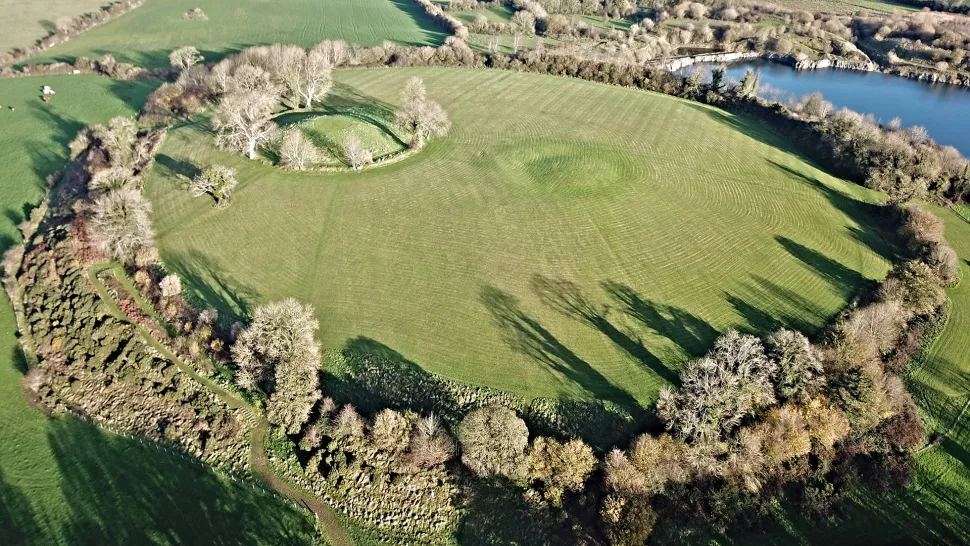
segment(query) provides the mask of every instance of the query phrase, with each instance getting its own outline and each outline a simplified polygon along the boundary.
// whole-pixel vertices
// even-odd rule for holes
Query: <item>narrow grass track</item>
[[[630,406],[649,404],[688,358],[705,353],[720,331],[733,327],[762,331],[786,325],[812,331],[833,316],[864,282],[884,276],[890,252],[865,213],[873,194],[817,170],[756,124],[711,108],[663,96],[575,80],[500,71],[448,69],[340,70],[330,108],[369,107],[389,114],[406,79],[418,74],[454,119],[452,134],[405,161],[359,174],[289,173],[216,149],[203,119],[170,131],[146,183],[165,265],[181,276],[190,292],[225,315],[243,316],[254,302],[293,297],[315,305],[327,349],[383,344],[426,369],[457,380],[509,390],[525,396],[564,396],[607,399]],[[181,185],[197,169],[216,162],[239,169],[241,184],[230,207],[216,210],[209,199],[192,197]]]
[[[251,442],[250,459],[253,474],[277,492],[292,501],[307,507],[315,514],[330,546],[352,546],[351,540],[329,507],[316,496],[280,477],[272,469],[266,453],[265,439],[269,431],[269,423],[248,403],[210,379],[199,374],[196,367],[180,358],[161,340],[157,339],[144,327],[123,313],[118,304],[98,275],[106,271],[121,283],[145,313],[157,320],[161,326],[167,327],[166,323],[158,318],[157,312],[134,288],[117,264],[96,264],[89,269],[88,279],[102,300],[116,317],[133,324],[143,341],[158,351],[166,359],[173,363],[184,373],[213,393],[224,403],[230,407],[242,410],[253,425]]]

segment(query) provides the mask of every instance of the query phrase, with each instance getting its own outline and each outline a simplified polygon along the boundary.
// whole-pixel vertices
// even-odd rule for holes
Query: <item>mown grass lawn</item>
[[[373,46],[387,40],[403,45],[440,45],[447,35],[444,29],[429,19],[412,0],[149,0],[145,4],[129,13],[94,29],[27,61],[31,63],[49,62],[53,60],[72,60],[80,55],[98,59],[105,54],[113,54],[117,60],[147,67],[168,66],[168,54],[176,48],[187,45],[196,46],[208,61],[215,61],[227,54],[254,45],[293,43],[308,47],[326,39],[341,39],[367,46]],[[183,19],[185,12],[200,7],[207,16],[207,20],[196,21]]]
[[[819,171],[753,123],[695,103],[578,80],[486,70],[438,69],[382,69],[339,71],[331,108],[370,107],[388,117],[407,78],[424,77],[429,95],[443,104],[454,120],[452,133],[406,161],[357,174],[295,173],[282,171],[215,148],[204,119],[170,131],[148,180],[158,241],[165,263],[203,303],[240,317],[256,302],[293,297],[314,305],[321,323],[320,337],[327,349],[356,346],[369,339],[390,348],[428,370],[461,381],[504,389],[521,395],[609,399],[628,406],[648,405],[688,358],[706,353],[718,333],[733,327],[761,331],[786,326],[812,331],[831,318],[864,282],[885,275],[889,249],[865,214],[871,193]],[[230,207],[216,210],[208,198],[193,198],[181,185],[196,169],[216,162],[238,168],[241,184]]]
[[[26,402],[20,383],[26,368],[15,337],[17,325],[5,296],[0,305],[0,545],[102,544],[303,544],[313,536],[312,522],[299,511],[268,496],[219,478],[200,466],[138,442],[105,433],[74,418],[49,418]],[[59,76],[0,80],[0,200],[0,251],[20,238],[15,226],[24,218],[25,209],[42,200],[46,176],[61,168],[67,160],[67,144],[83,125],[105,121],[115,115],[133,115],[157,82],[118,82],[94,76]],[[58,92],[48,106],[40,100],[42,85],[50,85]]]

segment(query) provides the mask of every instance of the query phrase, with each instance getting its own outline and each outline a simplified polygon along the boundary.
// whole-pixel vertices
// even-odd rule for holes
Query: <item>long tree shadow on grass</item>
[[[617,445],[625,445],[647,417],[625,392],[616,390],[621,402],[635,406],[612,407],[600,401],[565,399],[550,400],[540,399],[529,401],[499,390],[465,384],[439,377],[429,372],[397,351],[372,338],[356,337],[347,340],[339,356],[331,354],[325,356],[323,391],[339,404],[351,403],[366,413],[373,414],[385,408],[437,414],[454,428],[471,409],[493,403],[515,408],[526,421],[532,433],[566,439],[579,437],[596,449],[605,450]]]
[[[562,343],[547,329],[535,319],[524,312],[516,298],[494,287],[485,287],[480,297],[481,302],[492,315],[495,324],[499,327],[510,346],[516,351],[526,355],[563,375],[583,388],[591,394],[601,399],[609,400],[628,408],[638,408],[639,404],[629,393],[615,386],[599,372]]]
[[[156,156],[155,163],[164,169],[163,173],[182,184],[188,184],[194,177],[200,173],[200,169],[195,165],[186,161],[174,158],[166,154],[161,153]]]
[[[898,254],[898,244],[893,235],[894,231],[892,223],[881,206],[863,201],[833,189],[819,180],[768,158],[768,163],[792,179],[808,185],[822,194],[834,207],[859,224],[860,227],[849,227],[850,232],[853,237],[887,260],[893,261]],[[823,171],[832,171],[822,167],[789,139],[767,129],[765,125],[743,114],[731,114],[722,110],[708,107],[698,104],[688,103],[689,107],[701,112],[717,122],[728,126],[755,140],[792,154],[805,163]]]
[[[69,511],[62,517],[66,522],[60,530],[60,543],[101,545],[156,544],[202,544],[221,545],[244,544],[304,544],[313,534],[313,524],[307,516],[290,505],[246,485],[232,483],[218,477],[202,465],[151,445],[105,433],[74,418],[52,419],[48,437],[53,454],[61,469],[61,486]]]
[[[706,321],[682,308],[645,299],[629,286],[611,281],[602,283],[604,289],[621,307],[627,314],[652,330],[677,344],[688,356],[699,357],[706,353],[720,334],[717,330]]]
[[[424,10],[415,3],[407,0],[390,0],[390,3],[409,16],[415,25],[420,28],[425,38],[425,42],[410,42],[401,45],[422,46],[442,44],[447,37],[451,34],[451,31],[435,21],[424,12]]]
[[[834,207],[860,225],[848,227],[851,236],[885,259],[891,261],[898,259],[898,242],[895,236],[895,227],[885,208],[879,205],[862,201],[832,188],[816,178],[808,176],[785,165],[769,160],[770,164],[790,178],[811,187],[823,195]]]
[[[775,240],[792,256],[800,261],[825,280],[844,298],[849,298],[861,287],[866,279],[860,273],[847,267],[817,251],[784,236],[775,236]]]
[[[725,293],[724,298],[746,322],[748,326],[740,328],[744,332],[757,335],[783,328],[798,330],[808,335],[816,333],[831,317],[814,303],[800,294],[761,276],[752,275],[753,282],[749,283],[738,293]]]
[[[215,308],[219,313],[220,320],[225,326],[237,320],[244,320],[249,314],[251,304],[255,301],[258,294],[256,290],[236,280],[223,268],[206,255],[197,251],[168,255],[164,257],[166,268],[179,276],[187,289],[185,294],[190,303],[197,308]]]
[[[389,103],[367,94],[361,93],[358,89],[343,83],[337,82],[322,104],[324,112],[331,113],[346,113],[351,112],[366,115],[374,121],[388,124],[393,123],[396,107]],[[386,126],[381,126],[386,132],[390,129]]]
[[[31,100],[27,106],[28,114],[50,129],[51,133],[50,139],[56,145],[51,147],[49,142],[43,141],[31,141],[25,142],[24,148],[29,158],[32,170],[36,177],[35,185],[39,188],[46,188],[45,179],[50,175],[63,167],[68,159],[67,145],[85,125],[80,122],[61,115],[49,108],[45,108],[39,100]]]
[[[563,279],[553,279],[540,275],[535,275],[530,283],[533,290],[545,305],[567,316],[585,323],[600,332],[637,361],[671,384],[678,384],[679,380],[678,376],[644,346],[640,340],[636,340],[614,326],[606,316],[607,310],[594,304],[577,284]]]
[[[41,538],[41,527],[37,521],[29,499],[21,489],[6,481],[2,468],[0,466],[0,534],[3,538],[3,544],[12,546],[35,543]]]

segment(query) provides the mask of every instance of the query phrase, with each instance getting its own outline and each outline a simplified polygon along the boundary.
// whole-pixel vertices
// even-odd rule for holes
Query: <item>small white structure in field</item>
[[[54,92],[49,86],[45,85],[43,88],[43,94],[46,95],[50,95],[55,94],[55,90]]]
[[[73,74],[79,74],[82,72],[78,69],[74,69],[73,72]]]

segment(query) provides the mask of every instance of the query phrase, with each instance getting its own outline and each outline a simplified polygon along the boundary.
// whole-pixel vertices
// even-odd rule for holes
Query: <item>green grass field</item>
[[[33,45],[35,41],[47,35],[54,27],[55,22],[60,16],[75,17],[84,13],[96,11],[103,5],[107,3],[103,0],[47,0],[40,2],[33,0],[0,0],[0,13],[5,14],[0,22],[0,51],[4,51],[12,48]]]
[[[5,545],[100,544],[305,544],[313,534],[312,523],[298,511],[250,488],[232,484],[197,465],[137,442],[113,436],[75,419],[49,419],[26,403],[20,384],[25,366],[16,341],[16,323],[9,303],[3,298],[0,315],[0,543]],[[0,218],[0,248],[5,249],[20,237],[15,227],[23,218],[25,208],[43,199],[44,177],[62,167],[67,159],[67,143],[83,125],[105,121],[115,115],[133,115],[156,83],[146,82],[117,82],[91,75],[0,80],[0,202],[4,213]],[[45,83],[58,91],[50,106],[40,101],[40,89]]]
[[[706,353],[718,333],[732,326],[762,331],[786,325],[811,330],[825,323],[866,280],[881,277],[887,269],[886,246],[865,218],[867,191],[822,173],[752,123],[711,108],[663,96],[575,80],[507,72],[448,69],[383,69],[338,72],[333,108],[376,103],[387,116],[407,77],[424,76],[430,96],[442,102],[453,118],[453,133],[405,161],[359,174],[290,173],[216,149],[203,121],[170,132],[147,182],[161,252],[168,267],[182,276],[192,293],[225,312],[244,313],[253,303],[292,296],[314,305],[321,322],[320,337],[327,348],[340,348],[369,337],[444,377],[508,390],[526,396],[566,396],[607,399],[631,406],[649,403],[688,357]],[[214,162],[238,168],[241,182],[230,208],[214,209],[210,199],[191,197],[178,179]]]
[[[311,46],[325,39],[341,39],[368,46],[379,45],[384,39],[405,45],[440,45],[447,35],[443,29],[431,21],[412,0],[148,0],[143,6],[28,61],[34,63],[73,59],[79,56],[98,58],[109,52],[119,60],[147,67],[168,66],[167,56],[172,50],[185,45],[196,46],[210,62],[249,46],[284,42]],[[209,18],[204,21],[184,20],[183,15],[198,6]]]

